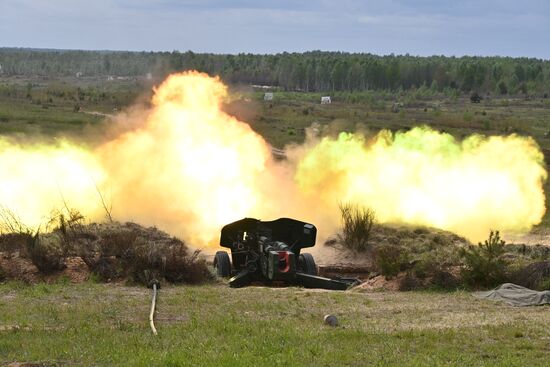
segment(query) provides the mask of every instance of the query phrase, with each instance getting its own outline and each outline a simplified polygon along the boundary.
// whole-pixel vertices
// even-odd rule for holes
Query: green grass
[[[58,135],[67,135],[80,132],[87,126],[98,124],[102,119],[101,117],[83,113],[75,112],[72,107],[62,106],[56,106],[45,108],[41,105],[32,104],[28,102],[19,100],[14,100],[10,101],[0,100],[0,135],[8,135],[20,133],[51,136]]]
[[[200,366],[356,366],[360,365],[393,366],[455,365],[460,366],[541,366],[546,365],[550,351],[547,328],[550,317],[547,307],[533,308],[514,308],[475,299],[468,293],[432,293],[428,292],[398,293],[381,292],[367,293],[314,291],[297,288],[258,288],[230,289],[225,285],[165,287],[161,289],[156,318],[158,337],[152,336],[147,322],[150,294],[148,289],[96,283],[24,286],[17,283],[0,284],[0,362],[25,361],[91,365]],[[342,326],[331,328],[323,324],[322,319],[326,313],[336,313]]]
[[[149,85],[142,85],[136,82],[127,81],[119,82],[107,82],[103,79],[90,81],[78,80],[61,81],[57,80],[4,80],[0,79],[0,135],[26,134],[48,136],[78,134],[82,132],[85,127],[99,124],[104,118],[99,114],[111,114],[134,103],[140,95],[147,95],[151,93]],[[76,107],[81,108],[79,113]]]
[[[314,122],[324,125],[333,125],[336,130],[354,131],[357,127],[375,132],[381,129],[399,130],[421,125],[426,125],[448,132],[460,139],[473,133],[488,135],[500,135],[514,133],[533,136],[542,147],[550,149],[550,140],[546,135],[550,130],[550,103],[546,100],[503,99],[485,100],[478,104],[471,104],[467,96],[455,99],[451,99],[444,96],[435,96],[428,98],[413,98],[408,95],[389,95],[385,93],[358,93],[354,100],[354,93],[333,96],[333,103],[329,105],[320,105],[320,93],[285,93],[275,93],[274,102],[264,102],[259,94],[253,94],[250,102],[240,101],[241,108],[236,110],[255,111],[251,114],[247,112],[242,120],[250,122],[251,126],[275,146],[280,148],[289,143],[303,141],[305,137],[304,129]],[[392,111],[392,107],[396,102],[400,104],[398,110]]]

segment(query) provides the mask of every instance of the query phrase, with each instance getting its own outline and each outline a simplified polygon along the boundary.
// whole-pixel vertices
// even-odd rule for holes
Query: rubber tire
[[[230,258],[227,252],[223,251],[217,251],[214,258],[214,262],[213,264],[216,271],[217,276],[225,278],[230,276],[231,274],[231,265]]]
[[[313,275],[317,275],[317,268],[316,264],[312,255],[308,253],[302,253],[299,257],[299,266],[301,271],[306,274]]]

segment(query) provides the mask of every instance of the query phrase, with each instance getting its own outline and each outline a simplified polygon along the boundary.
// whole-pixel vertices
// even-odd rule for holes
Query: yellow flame
[[[335,203],[342,201],[356,202],[374,209],[381,222],[400,222],[427,225],[450,230],[474,240],[483,239],[492,228],[510,231],[525,231],[541,221],[545,211],[543,183],[546,178],[542,154],[533,139],[513,135],[505,137],[496,136],[487,138],[475,134],[459,143],[451,135],[438,132],[426,127],[418,127],[406,132],[391,133],[383,130],[369,142],[360,134],[341,133],[337,138],[326,137],[305,153],[297,168],[296,180],[302,191],[323,201],[323,206],[335,209]]]
[[[188,72],[171,76],[156,89],[150,108],[118,115],[111,123],[126,130],[91,149],[66,141],[53,145],[35,143],[19,144],[0,138],[0,206],[13,210],[27,225],[36,226],[43,222],[52,209],[58,209],[66,204],[92,219],[99,219],[103,214],[98,189],[113,206],[114,218],[154,225],[182,236],[196,246],[215,245],[222,225],[247,216],[271,219],[283,216],[295,217],[317,224],[322,233],[329,234],[336,230],[339,222],[338,201],[351,201],[373,208],[381,221],[423,224],[451,230],[474,239],[485,237],[490,229],[526,231],[540,221],[545,211],[542,183],[546,176],[540,151],[533,139],[516,136],[486,138],[474,135],[459,143],[450,135],[423,128],[415,128],[408,132],[393,134],[385,130],[369,141],[364,135],[342,133],[336,138],[310,139],[304,145],[287,149],[289,162],[274,162],[268,144],[246,124],[222,112],[221,105],[227,96],[227,89],[220,80],[197,72]]]
[[[221,111],[221,104],[227,93],[226,88],[217,78],[211,78],[204,74],[193,72],[171,76],[156,89],[152,109],[139,130],[132,131],[101,147],[98,152],[114,185],[114,206],[117,216],[159,225],[184,234],[195,242],[205,243],[217,238],[222,225],[249,215],[260,202],[260,177],[264,173],[270,153],[264,140],[247,125]]]
[[[96,160],[87,150],[74,145],[66,141],[62,141],[56,145],[49,145],[34,143],[23,145],[18,144],[5,138],[0,138],[0,209],[11,211],[24,225],[35,228],[46,222],[51,212],[63,208],[66,204],[71,205],[71,209],[76,209],[93,215],[97,213],[100,208],[97,192],[94,185],[101,185],[105,179],[104,172]]]

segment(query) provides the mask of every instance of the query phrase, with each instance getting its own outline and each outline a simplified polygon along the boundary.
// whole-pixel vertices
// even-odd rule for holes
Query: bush
[[[407,269],[409,265],[409,259],[408,252],[401,247],[393,245],[379,245],[374,250],[374,260],[377,270],[383,275],[387,277],[395,277],[399,272]]]
[[[543,290],[550,290],[550,278],[545,278],[547,279],[542,280],[539,284],[536,289]]]
[[[443,270],[439,270],[434,273],[432,280],[432,285],[438,288],[443,289],[457,289],[460,285],[460,280],[449,272]]]
[[[537,289],[542,290],[547,289],[550,284],[550,261],[544,261],[532,263],[515,272],[511,277],[512,282],[525,287],[533,289]]]
[[[411,274],[406,274],[399,282],[398,287],[400,291],[410,291],[417,290],[423,288],[423,286],[419,280],[413,276],[409,275]]]
[[[4,234],[0,234],[0,252],[4,252],[10,255],[19,251],[20,255],[24,255],[26,250],[27,243],[32,239],[32,235],[27,233],[8,233]]]
[[[348,248],[355,251],[366,251],[369,247],[369,240],[371,232],[376,221],[376,217],[375,213],[372,209],[350,204],[340,204],[339,207],[341,216],[342,224],[340,239],[343,245]]]
[[[470,99],[471,103],[480,103],[483,98],[476,92],[475,92],[470,95]]]
[[[96,226],[95,239],[89,240],[90,235],[81,236],[79,254],[99,280],[106,281],[121,279],[126,279],[143,284],[148,284],[152,279],[165,280],[175,283],[198,283],[210,280],[212,276],[204,260],[199,259],[199,251],[189,255],[188,249],[184,242],[174,237],[170,237],[155,228],[144,228],[131,222],[122,225],[115,223]]]
[[[463,113],[463,120],[466,122],[471,122],[473,118],[473,114],[470,112],[467,111]]]
[[[42,272],[47,274],[65,269],[64,259],[66,255],[66,252],[63,245],[63,240],[57,235],[53,233],[46,235],[40,235],[38,232],[36,235],[31,237],[27,243],[27,252],[28,256],[35,266]]]
[[[178,239],[174,238],[172,243],[164,244],[151,244],[143,242],[136,244],[135,249],[135,257],[127,266],[132,280],[139,283],[147,284],[154,279],[165,279],[170,282],[175,283],[199,283],[213,278],[204,260],[198,258],[200,251],[198,250],[191,255],[188,254],[188,250],[184,243]]]
[[[87,264],[92,272],[97,278],[99,281],[106,282],[122,278],[124,276],[124,272],[116,258],[110,257],[100,257],[97,261]]]
[[[420,257],[414,264],[412,270],[414,275],[419,278],[425,278],[436,273],[440,270],[440,264],[436,258],[430,253],[423,253]]]
[[[491,231],[489,238],[484,244],[480,243],[477,246],[471,245],[461,250],[461,255],[464,262],[464,267],[462,272],[462,276],[465,283],[471,286],[480,286],[489,287],[503,282],[506,277],[507,267],[508,263],[502,258],[505,251],[505,242],[501,239],[498,231],[495,232]]]
[[[102,257],[108,257],[112,256],[116,258],[128,259],[135,256],[135,243],[137,239],[137,235],[135,232],[127,231],[119,231],[117,232],[107,233],[100,239],[100,251]]]

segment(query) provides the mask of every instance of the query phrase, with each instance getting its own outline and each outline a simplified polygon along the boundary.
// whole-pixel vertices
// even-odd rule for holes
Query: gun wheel
[[[299,255],[299,268],[303,273],[311,275],[317,275],[317,269],[316,264],[312,255],[308,253],[304,253]]]
[[[223,251],[217,251],[214,258],[214,262],[213,264],[216,271],[218,277],[229,277],[231,274],[231,264],[229,256],[227,252]]]

